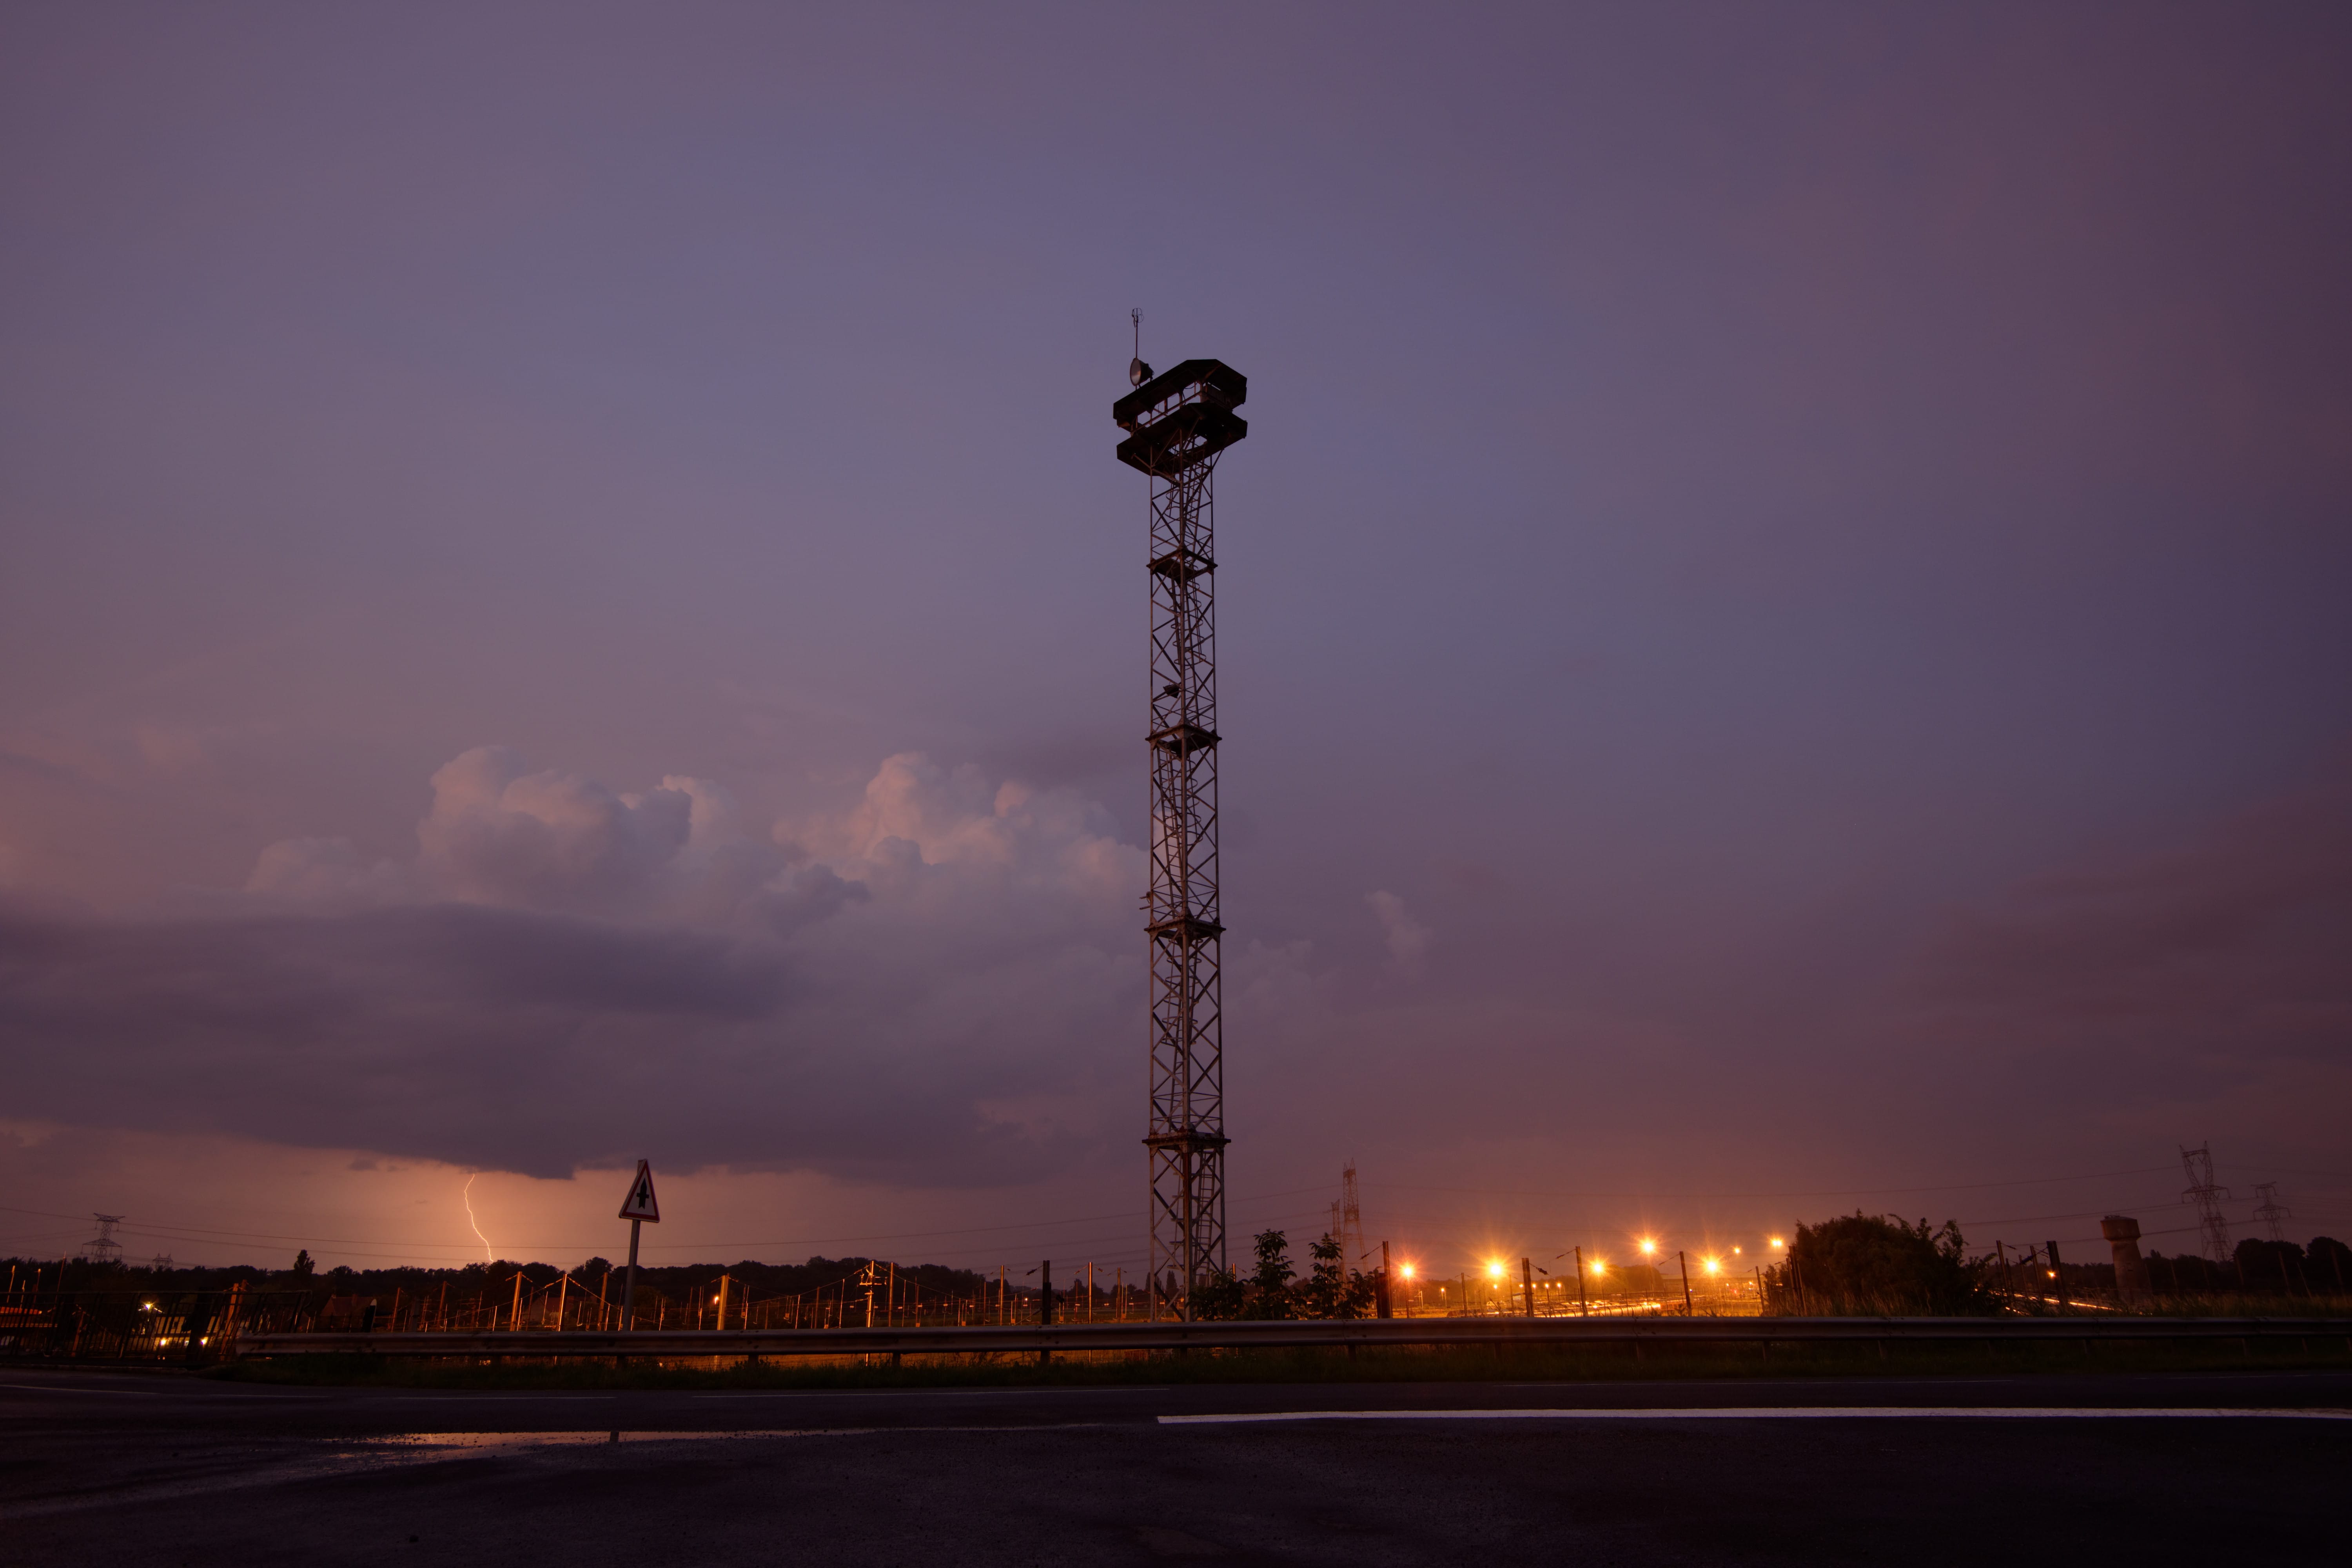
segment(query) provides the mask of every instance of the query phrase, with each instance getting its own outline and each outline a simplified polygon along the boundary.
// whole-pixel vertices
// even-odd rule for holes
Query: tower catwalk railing
[[[1150,480],[1150,853],[1144,912],[1150,966],[1148,1150],[1151,1315],[1189,1316],[1191,1293],[1226,1261],[1219,900],[1213,586],[1213,471],[1219,452],[1246,436],[1246,424],[1234,411],[1245,396],[1245,379],[1218,361],[1192,360],[1150,380],[1114,405],[1115,420],[1129,433],[1117,455]]]

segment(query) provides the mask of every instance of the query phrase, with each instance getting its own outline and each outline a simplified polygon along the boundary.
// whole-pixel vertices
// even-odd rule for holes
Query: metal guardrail
[[[243,1333],[226,1348],[232,1357],[351,1353],[431,1357],[654,1357],[960,1354],[1264,1348],[1757,1344],[1881,1342],[2193,1341],[2352,1339],[2352,1319],[2101,1317],[1999,1318],[1439,1318],[1343,1321],[1138,1322],[1057,1325],[757,1331],[358,1332]]]

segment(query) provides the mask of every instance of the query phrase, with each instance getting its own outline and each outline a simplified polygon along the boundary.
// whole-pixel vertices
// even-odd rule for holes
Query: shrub
[[[1954,1221],[1934,1228],[1923,1217],[1914,1226],[1893,1215],[1870,1216],[1858,1212],[1813,1226],[1798,1225],[1788,1257],[1786,1278],[1803,1312],[1833,1314],[1958,1314],[1992,1311],[1995,1304],[1963,1256],[1964,1241]]]

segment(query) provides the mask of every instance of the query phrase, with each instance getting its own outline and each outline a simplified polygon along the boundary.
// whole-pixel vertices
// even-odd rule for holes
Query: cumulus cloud
[[[29,1045],[13,1100],[18,1113],[71,1121],[100,1104],[121,1124],[357,1147],[547,1174],[659,1150],[671,1163],[1019,1181],[1126,1127],[1131,1060],[1102,1043],[1130,1038],[1141,1005],[1141,963],[1132,912],[1144,863],[1094,803],[899,755],[883,763],[853,810],[755,828],[715,784],[675,776],[633,795],[486,748],[441,768],[413,858],[369,863],[342,839],[288,839],[260,853],[243,905],[187,916],[103,920],[0,905],[0,1033]]]
[[[1411,916],[1402,899],[1391,891],[1378,890],[1369,894],[1366,900],[1382,925],[1389,954],[1395,970],[1409,977],[1419,975],[1433,931]]]

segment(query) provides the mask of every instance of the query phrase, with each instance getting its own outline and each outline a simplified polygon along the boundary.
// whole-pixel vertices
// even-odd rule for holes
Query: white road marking
[[[1043,1389],[957,1389],[833,1390],[734,1391],[688,1394],[694,1399],[778,1399],[923,1397],[987,1397],[1024,1398],[1040,1394],[1093,1394],[1127,1393],[1140,1394],[1167,1392],[1166,1386],[1131,1387],[1120,1385],[1106,1387],[1082,1387]]]
[[[153,1397],[159,1396],[162,1391],[88,1387],[67,1384],[31,1385],[9,1384],[0,1384],[0,1388],[43,1393],[88,1394]]]
[[[2352,1410],[2324,1408],[2002,1406],[1785,1406],[1776,1407],[1440,1409],[1436,1410],[1312,1411],[1160,1415],[1162,1425],[1211,1425],[1317,1421],[1540,1420],[1600,1421],[1628,1420],[1916,1419],[2049,1420],[2053,1419],[2223,1419],[2352,1420]]]

